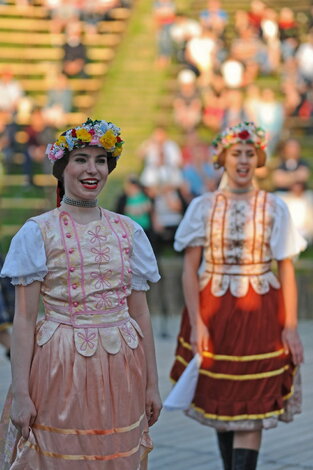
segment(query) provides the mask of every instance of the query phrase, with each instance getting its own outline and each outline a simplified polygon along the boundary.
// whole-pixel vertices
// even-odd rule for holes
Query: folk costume
[[[58,208],[29,220],[14,237],[1,275],[11,276],[14,285],[26,285],[40,280],[44,312],[44,318],[39,321],[36,328],[34,349],[29,380],[30,396],[38,412],[27,440],[19,436],[11,422],[8,427],[4,445],[2,470],[56,470],[79,469],[133,470],[142,469],[146,454],[152,449],[145,409],[146,378],[146,362],[140,326],[128,313],[127,298],[133,290],[148,290],[148,281],[157,282],[159,277],[156,261],[150,244],[142,228],[128,217],[101,209],[101,219],[84,224],[77,223],[67,211]],[[8,406],[3,418],[8,416]]]
[[[181,251],[188,247],[203,246],[203,259],[199,271],[200,315],[209,332],[210,342],[209,349],[203,352],[195,395],[186,414],[203,424],[212,426],[218,431],[251,431],[274,427],[279,420],[290,421],[295,413],[300,412],[301,395],[298,370],[294,365],[290,354],[285,353],[281,338],[285,316],[284,302],[279,281],[271,269],[272,260],[281,260],[295,256],[306,247],[306,243],[296,230],[291,220],[286,204],[275,195],[259,190],[252,191],[249,197],[242,198],[221,190],[198,197],[192,201],[178,229],[175,239],[175,249]],[[185,308],[178,337],[175,361],[171,371],[172,380],[177,381],[193,356],[190,341],[191,327],[188,313]],[[252,130],[245,124],[245,133],[241,136],[244,141]],[[231,145],[233,137],[228,137]]]

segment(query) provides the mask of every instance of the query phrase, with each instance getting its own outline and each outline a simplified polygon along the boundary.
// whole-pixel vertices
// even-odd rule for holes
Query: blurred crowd
[[[57,131],[67,125],[69,113],[79,111],[74,101],[74,94],[71,82],[72,78],[84,79],[89,78],[86,68],[88,61],[88,47],[85,42],[85,36],[98,33],[98,26],[102,21],[112,21],[111,13],[114,8],[121,7],[130,8],[132,0],[42,0],[41,4],[46,10],[46,17],[49,21],[52,46],[57,36],[56,44],[62,48],[62,59],[58,62],[49,63],[45,73],[45,96],[39,100],[36,96],[25,92],[21,83],[15,76],[10,65],[0,65],[0,172],[11,173],[13,163],[22,163],[25,177],[25,185],[33,185],[33,170],[35,161],[40,164],[44,173],[48,171],[44,157],[44,150],[47,144],[53,140]],[[16,5],[21,7],[41,3],[33,0],[16,0]],[[6,0],[0,0],[0,4],[5,4]]]
[[[313,243],[313,198],[310,186],[310,169],[302,154],[301,143],[291,136],[286,126],[287,119],[294,117],[302,128],[304,133],[310,134],[313,129],[313,2],[307,11],[296,12],[288,6],[277,8],[270,2],[252,0],[247,10],[236,9],[231,17],[224,9],[221,0],[207,0],[204,9],[191,15],[177,10],[175,0],[156,0],[153,9],[156,27],[157,67],[165,67],[173,63],[177,72],[174,95],[169,104],[174,124],[184,137],[178,153],[176,145],[176,156],[168,156],[168,162],[171,166],[175,162],[183,182],[175,185],[187,201],[205,191],[218,187],[220,176],[213,168],[208,144],[201,141],[200,135],[215,135],[226,127],[235,125],[243,120],[253,121],[266,130],[268,143],[267,153],[269,166],[267,170],[259,170],[258,183],[273,191],[277,191],[286,201],[298,227],[309,242]],[[146,145],[143,171],[140,180],[150,193],[150,180],[155,179],[158,173],[151,166],[151,158]],[[178,179],[170,168],[167,175],[171,184]]]

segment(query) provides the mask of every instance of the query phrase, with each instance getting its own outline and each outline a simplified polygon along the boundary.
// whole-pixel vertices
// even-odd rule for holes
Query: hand
[[[285,327],[282,332],[282,340],[286,353],[291,353],[292,359],[295,365],[298,365],[303,362],[304,358],[303,352],[303,348],[299,334],[297,330],[298,329]]]
[[[29,429],[32,425],[36,417],[37,413],[34,405],[30,397],[20,397],[13,399],[10,417],[12,422],[22,435],[24,439],[28,439],[29,433]]]
[[[196,325],[192,326],[190,341],[191,342],[192,350],[194,354],[199,353],[201,356],[203,351],[205,351],[209,349],[209,334],[208,329],[202,321],[201,319],[197,319]]]
[[[145,409],[149,427],[150,427],[154,424],[155,424],[159,417],[162,408],[162,404],[159,392],[157,386],[153,386],[155,387],[148,387],[146,390],[146,400]]]

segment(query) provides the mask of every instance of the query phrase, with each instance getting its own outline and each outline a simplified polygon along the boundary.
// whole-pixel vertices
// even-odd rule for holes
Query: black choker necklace
[[[64,195],[62,202],[66,204],[78,207],[91,208],[96,207],[98,202],[97,199],[91,200],[76,200]]]
[[[236,194],[244,194],[249,192],[253,190],[255,188],[252,186],[250,186],[246,188],[232,188],[228,186],[226,186],[225,189],[230,192]]]

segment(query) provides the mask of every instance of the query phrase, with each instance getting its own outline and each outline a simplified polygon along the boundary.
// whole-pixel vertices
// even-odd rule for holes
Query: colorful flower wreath
[[[50,161],[53,162],[62,158],[66,151],[72,151],[73,149],[80,148],[87,146],[93,146],[102,147],[114,157],[119,158],[122,152],[122,147],[124,142],[120,137],[120,129],[112,123],[101,120],[93,120],[89,118],[82,125],[69,129],[61,134],[56,142],[47,146],[46,153]]]
[[[218,160],[219,156],[223,150],[227,149],[234,144],[239,143],[245,143],[252,144],[258,149],[264,151],[266,147],[267,140],[265,131],[261,127],[257,127],[253,122],[244,121],[235,126],[226,129],[220,133],[212,143],[213,152],[213,159],[214,163],[218,164]]]

